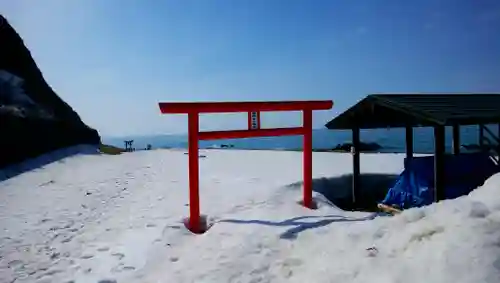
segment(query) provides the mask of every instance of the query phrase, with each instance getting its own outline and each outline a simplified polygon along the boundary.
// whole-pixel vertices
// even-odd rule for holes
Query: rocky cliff
[[[77,113],[54,92],[44,79],[42,74],[20,36],[2,15],[0,15],[0,168],[10,164],[22,161],[56,149],[81,144],[100,144],[100,138],[98,132],[84,124]]]

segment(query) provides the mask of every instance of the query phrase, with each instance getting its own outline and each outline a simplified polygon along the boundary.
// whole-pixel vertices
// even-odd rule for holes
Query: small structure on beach
[[[493,150],[490,155],[498,160],[498,152],[500,140],[485,124],[498,124],[500,134],[500,95],[496,94],[376,94],[368,96],[326,124],[327,129],[352,129],[353,157],[353,169],[352,188],[353,202],[356,202],[360,186],[360,129],[395,128],[406,128],[406,153],[405,168],[410,164],[413,158],[413,127],[432,127],[434,131],[434,141],[433,174],[433,184],[429,184],[435,201],[446,199],[445,188],[446,184],[445,171],[445,126],[451,126],[453,135],[452,150],[453,155],[460,155],[460,125],[479,125],[479,140],[480,146],[486,142],[490,144],[488,148]],[[485,137],[485,133],[491,137]]]
[[[130,152],[134,151],[133,144],[134,140],[125,140],[124,142],[125,146],[125,150],[126,152]]]
[[[382,147],[382,146],[377,143],[373,142],[360,142],[359,145],[359,151],[362,152],[375,152],[383,148]],[[351,143],[342,143],[333,148],[332,151],[343,152],[351,152],[352,150],[353,144]]]

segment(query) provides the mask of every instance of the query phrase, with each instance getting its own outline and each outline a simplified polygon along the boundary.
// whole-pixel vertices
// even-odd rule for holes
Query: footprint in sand
[[[283,272],[286,278],[292,277],[295,269],[303,264],[303,262],[301,259],[293,258],[289,258],[291,259],[287,259],[280,264]]]
[[[74,237],[74,235],[71,235],[67,237],[62,240],[61,243],[67,243],[71,241]]]
[[[270,267],[269,265],[265,265],[265,266],[255,269],[251,271],[250,270],[250,274],[253,276],[256,276],[267,273],[269,271]]]
[[[56,269],[52,269],[54,270],[50,270],[43,274],[38,277],[39,278],[46,276],[52,276],[56,274],[64,272],[62,271],[64,270]]]
[[[106,246],[102,247],[101,247],[96,250],[99,252],[105,252],[110,250],[110,248]]]
[[[7,266],[10,268],[15,268],[19,267],[23,265],[23,262],[20,260],[13,260],[9,262],[8,261]]]
[[[121,260],[126,256],[122,253],[112,253],[111,256],[119,258],[117,259],[120,260]]]
[[[117,266],[112,268],[111,271],[114,273],[119,273],[128,271],[132,271],[136,269],[134,266],[124,266],[123,263],[121,263]]]
[[[45,223],[49,221],[51,221],[51,219],[49,218],[44,218],[40,220],[38,224],[39,225]]]

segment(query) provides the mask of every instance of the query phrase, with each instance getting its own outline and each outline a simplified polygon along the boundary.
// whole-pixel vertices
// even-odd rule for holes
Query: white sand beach
[[[181,150],[153,150],[116,155],[81,154],[65,158],[37,169],[0,182],[0,282],[72,282],[76,283],[131,282],[334,282],[385,283],[500,282],[500,175],[492,176],[484,186],[459,199],[445,201],[423,208],[411,209],[393,217],[364,212],[348,212],[331,205],[321,194],[315,193],[320,209],[309,210],[296,203],[301,200],[302,152],[270,151],[211,150],[201,152],[205,157],[200,159],[201,211],[215,224],[203,235],[193,235],[184,228],[182,221],[188,214],[187,155]],[[350,154],[328,153],[313,153],[313,175],[316,187],[322,184],[329,194],[349,194],[350,187],[335,181],[339,176],[353,172]],[[399,174],[403,168],[403,154],[361,154],[361,173]]]

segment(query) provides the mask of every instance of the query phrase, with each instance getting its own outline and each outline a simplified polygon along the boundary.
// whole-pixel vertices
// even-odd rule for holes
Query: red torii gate
[[[312,198],[312,110],[327,110],[333,108],[333,101],[325,100],[327,101],[278,101],[256,102],[186,102],[158,103],[162,114],[188,114],[188,147],[189,169],[189,200],[190,214],[189,221],[185,223],[187,228],[194,233],[202,233],[206,231],[206,225],[202,225],[200,218],[199,189],[199,167],[198,146],[199,140],[208,140],[273,136],[303,135],[303,177],[304,181],[303,192],[303,205],[308,208],[315,208]],[[204,113],[234,113],[237,112],[248,112],[248,130],[241,130],[199,132],[199,114]],[[303,127],[265,129],[261,129],[260,124],[260,112],[265,111],[302,111],[303,117]]]

